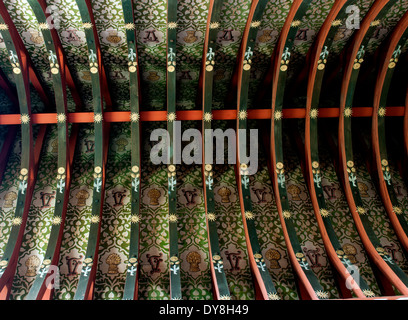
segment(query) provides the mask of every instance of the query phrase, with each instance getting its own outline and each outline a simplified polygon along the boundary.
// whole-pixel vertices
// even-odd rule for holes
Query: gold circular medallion
[[[281,71],[286,71],[288,69],[287,65],[282,65],[280,68]]]
[[[49,259],[45,259],[43,262],[44,265],[49,265],[51,262],[51,260]]]
[[[15,74],[20,74],[21,73],[21,69],[19,68],[14,68],[13,71]]]
[[[319,64],[318,66],[318,70],[323,70],[325,68],[325,64],[321,63],[323,64]]]
[[[24,176],[25,175],[27,175],[28,171],[26,168],[22,168],[24,169],[21,169],[20,174]]]
[[[249,64],[245,64],[243,67],[244,70],[247,71],[251,69],[251,65]]]
[[[170,261],[174,262],[177,261],[178,261],[178,257],[176,256],[172,256],[170,259]]]
[[[130,258],[129,260],[130,264],[131,262],[132,264],[137,262],[137,258]]]
[[[174,72],[175,71],[175,67],[174,66],[170,66],[167,68],[169,72]]]
[[[96,74],[98,72],[98,68],[94,67],[93,66],[90,70],[90,71],[92,74]]]
[[[85,265],[86,264],[92,263],[93,259],[91,258],[86,258],[84,261]]]
[[[353,69],[357,70],[358,69],[360,68],[360,63],[356,63],[353,65]]]
[[[135,165],[135,166],[132,167],[132,171],[136,173],[139,171],[139,167]]]
[[[51,73],[55,75],[59,73],[59,72],[58,68],[51,68]]]
[[[211,65],[207,65],[206,67],[206,71],[211,72],[213,70],[213,66]]]
[[[218,255],[214,255],[213,258],[213,260],[217,260],[216,261],[221,259],[222,258]]]
[[[391,69],[395,67],[396,63],[395,65],[395,62],[390,62],[389,65],[390,70]]]
[[[60,174],[64,174],[65,172],[65,168],[64,167],[60,167],[59,169],[58,167],[58,173]]]
[[[130,66],[129,68],[129,72],[133,73],[136,72],[136,67],[134,66]]]

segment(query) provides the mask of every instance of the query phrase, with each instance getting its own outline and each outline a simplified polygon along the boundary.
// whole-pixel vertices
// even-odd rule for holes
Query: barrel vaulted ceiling
[[[142,102],[142,110],[166,110],[166,1],[152,0],[134,1],[134,12],[138,37],[137,42],[141,74]],[[209,2],[192,0],[190,1],[178,1],[177,26],[177,106],[178,110],[200,109],[197,98],[198,88]],[[92,0],[92,7],[101,45],[103,60],[108,76],[109,88],[113,102],[112,110],[129,110],[129,73],[127,65],[127,50],[123,12],[120,0]],[[223,4],[217,40],[217,64],[215,68],[213,109],[234,107],[234,102],[227,98],[231,91],[231,80],[251,2],[246,0],[228,0]],[[88,57],[84,30],[77,5],[74,0],[48,0],[47,4],[53,16],[59,24],[57,30],[66,54],[71,71],[86,105],[85,111],[91,111],[92,96],[90,74],[87,64]],[[254,99],[263,88],[263,84],[275,45],[290,8],[292,1],[279,0],[268,2],[261,21],[255,44],[249,96],[249,107],[268,108],[268,96],[260,102]],[[10,0],[5,2],[8,11],[37,70],[52,97],[53,91],[47,53],[41,31],[32,9],[26,0]],[[303,20],[295,40],[288,77],[293,84],[304,66],[307,53],[334,2],[333,0],[313,0]],[[367,50],[372,56],[407,9],[408,3],[403,0],[399,0],[379,23]],[[354,32],[343,25],[335,36],[332,52],[339,56]],[[1,69],[13,83],[12,72],[3,40],[0,38],[0,53]],[[369,9],[373,1],[362,0],[357,2],[362,20]],[[295,98],[290,101],[292,107],[302,107],[302,91],[298,90]],[[34,93],[33,111],[41,111],[44,107]],[[69,101],[69,110],[73,112],[75,105],[71,97]],[[1,93],[2,100],[7,99],[4,93]]]

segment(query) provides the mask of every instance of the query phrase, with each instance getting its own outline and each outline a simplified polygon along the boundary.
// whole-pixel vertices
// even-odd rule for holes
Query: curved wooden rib
[[[251,173],[248,167],[246,135],[248,131],[247,128],[247,111],[248,93],[253,52],[257,33],[259,27],[258,23],[262,18],[264,10],[269,0],[253,0],[242,39],[239,58],[237,65],[237,130],[238,134],[237,141],[237,154],[236,175],[241,211],[250,264],[252,272],[255,278],[256,286],[261,291],[256,294],[263,300],[274,300],[279,299],[277,292],[262,255],[262,249],[258,240],[256,227],[252,214],[252,204],[249,183],[249,175],[255,172]],[[240,133],[244,130],[245,134]]]
[[[405,296],[408,292],[408,277],[398,266],[385,251],[379,240],[375,235],[367,215],[367,211],[364,207],[357,184],[353,158],[351,127],[351,116],[354,93],[359,69],[364,57],[364,49],[367,44],[375,28],[370,28],[372,21],[381,19],[395,2],[392,0],[389,1],[377,0],[367,14],[355,36],[351,45],[346,66],[341,89],[338,142],[339,146],[340,167],[342,174],[342,180],[348,204],[354,220],[356,227],[367,253],[374,263],[381,271],[386,278]]]
[[[202,168],[203,178],[203,192],[205,204],[205,208],[208,240],[209,244],[209,255],[212,261],[210,265],[213,287],[214,298],[218,300],[225,300],[230,299],[230,293],[224,269],[216,266],[220,264],[221,258],[216,218],[215,205],[215,200],[213,186],[213,175],[212,158],[212,154],[207,155],[212,159],[206,159],[206,145],[211,144],[212,136],[207,130],[212,130],[211,122],[213,117],[212,110],[212,103],[213,81],[216,50],[217,45],[216,40],[218,29],[213,26],[218,26],[221,10],[224,0],[210,0],[209,9],[203,53],[202,66],[200,77],[202,100],[202,111],[203,117],[202,125],[203,139],[202,143],[203,147],[203,164]]]
[[[45,293],[49,299],[51,296],[51,290],[46,287],[47,280],[55,271],[50,270],[50,266],[58,266],[59,255],[69,195],[70,176],[68,138],[67,109],[67,102],[65,72],[65,61],[60,53],[61,48],[57,46],[56,40],[58,36],[55,29],[42,29],[45,45],[49,55],[50,69],[52,76],[57,113],[58,131],[58,169],[56,173],[57,183],[57,191],[53,220],[53,224],[44,258],[37,275],[26,298],[30,300],[37,299],[42,299]],[[47,24],[47,18],[42,6],[37,0],[28,0],[39,23]]]
[[[133,11],[133,0],[122,0],[123,13],[126,29],[126,33],[128,49],[128,67],[130,78],[130,107],[131,113],[130,117],[131,125],[131,142],[132,146],[131,153],[131,176],[132,180],[131,189],[131,217],[130,240],[126,278],[123,299],[128,300],[137,299],[138,294],[139,266],[140,220],[140,189],[141,175],[140,132],[141,128],[140,121],[140,112],[139,108],[140,104],[139,84],[139,73],[137,47],[137,41],[135,23]]]
[[[363,279],[355,272],[351,272],[347,269],[354,267],[345,254],[337,237],[331,221],[330,213],[327,208],[321,183],[323,174],[322,174],[319,162],[317,118],[319,105],[319,101],[325,67],[331,46],[338,28],[341,24],[333,24],[334,21],[343,23],[347,17],[346,7],[356,2],[355,1],[337,0],[334,5],[318,34],[315,44],[311,49],[311,61],[308,79],[306,108],[305,129],[305,139],[306,173],[310,195],[315,214],[326,251],[331,262],[344,281],[354,292],[359,298],[371,297],[375,295]],[[353,286],[349,281],[354,279]]]
[[[97,268],[99,241],[104,199],[105,177],[105,167],[108,148],[107,147],[109,135],[108,134],[109,128],[107,124],[104,129],[102,92],[104,73],[100,45],[90,2],[89,0],[76,0],[81,16],[84,27],[88,47],[90,72],[91,71],[94,116],[95,140],[94,171],[94,177],[92,207],[92,213],[86,253],[81,272],[74,300],[91,300],[93,296],[94,282]]]
[[[374,108],[372,120],[372,142],[375,162],[378,174],[380,192],[384,205],[394,229],[398,237],[406,252],[408,252],[408,226],[406,218],[407,212],[403,210],[399,207],[398,200],[395,192],[391,174],[389,170],[388,162],[387,149],[385,137],[385,122],[386,102],[392,78],[399,55],[408,38],[408,13],[406,13],[399,22],[395,28],[391,36],[388,49],[382,62],[382,66],[379,72],[374,93]]]
[[[180,275],[181,269],[179,255],[178,244],[177,213],[176,209],[177,205],[177,175],[176,164],[180,163],[173,152],[173,136],[175,133],[177,125],[176,118],[176,55],[177,31],[177,0],[168,0],[167,5],[167,129],[169,134],[168,167],[168,196],[169,210],[168,214],[169,232],[169,239],[170,289],[170,296],[172,300],[178,300],[182,299],[181,286],[181,279]]]
[[[317,299],[324,298],[327,296],[315,275],[307,262],[302,250],[296,233],[295,224],[291,217],[290,208],[288,200],[284,171],[282,141],[282,108],[286,77],[286,73],[290,59],[290,52],[299,24],[292,25],[292,21],[301,21],[309,5],[310,1],[304,1],[294,0],[287,19],[283,27],[275,52],[273,71],[272,92],[271,142],[271,172],[277,207],[281,222],[290,260],[295,272],[298,277],[301,288],[301,293],[308,295],[304,298]]]
[[[20,171],[17,204],[14,215],[11,232],[0,264],[0,299],[7,299],[10,293],[10,287],[15,272],[20,249],[25,228],[35,182],[35,168],[33,146],[33,135],[31,117],[30,89],[28,63],[27,57],[22,50],[17,40],[19,37],[16,29],[7,11],[3,1],[0,1],[0,24],[3,26],[0,31],[10,55],[9,58],[13,71],[16,85],[21,117],[21,169]],[[46,133],[44,129],[42,133]]]

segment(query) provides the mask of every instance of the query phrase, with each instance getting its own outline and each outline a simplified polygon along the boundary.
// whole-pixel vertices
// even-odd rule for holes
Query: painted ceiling
[[[137,43],[142,82],[142,110],[166,110],[166,1],[154,0],[134,1],[134,12],[138,37]],[[177,83],[177,106],[178,110],[201,109],[197,102],[198,84],[203,52],[204,37],[208,13],[209,1],[187,0],[178,2]],[[109,87],[113,102],[113,110],[129,110],[129,72],[127,66],[127,49],[121,0],[92,0],[92,7],[101,44],[104,64],[108,75]],[[231,80],[251,2],[247,0],[226,0],[223,5],[217,41],[219,45],[217,55],[218,62],[215,71],[213,109],[233,107],[225,99],[231,87]],[[57,22],[56,27],[68,59],[69,66],[86,105],[85,111],[92,111],[92,99],[90,73],[87,64],[87,49],[84,30],[77,5],[74,0],[47,0],[48,8]],[[254,98],[262,87],[262,83],[269,65],[274,47],[293,1],[287,0],[268,1],[257,35],[252,68],[249,97],[249,108],[254,107]],[[36,67],[52,97],[53,91],[47,53],[40,28],[30,5],[24,0],[9,0],[4,3]],[[297,34],[288,76],[293,80],[303,67],[306,55],[311,45],[333,4],[334,0],[313,0]],[[399,0],[378,25],[369,46],[367,52],[373,54],[408,8],[408,1]],[[332,51],[338,54],[344,49],[354,31],[341,26],[335,38]],[[12,83],[13,79],[3,39],[0,38],[0,67]],[[369,9],[373,1],[362,0],[357,2],[362,19]],[[39,99],[33,94],[34,110],[41,111],[43,107]],[[291,107],[302,107],[300,97],[294,103]],[[69,110],[73,111],[76,105],[70,97]],[[2,93],[3,106],[8,104],[6,96]],[[264,102],[256,108],[268,108],[268,103]]]

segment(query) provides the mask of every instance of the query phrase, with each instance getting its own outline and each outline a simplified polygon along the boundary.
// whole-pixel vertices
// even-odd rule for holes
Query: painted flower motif
[[[21,114],[20,119],[22,124],[28,124],[30,121],[30,116],[27,114]]]
[[[167,118],[168,121],[171,122],[176,120],[176,113],[174,112],[170,112],[172,113],[168,113]]]
[[[101,123],[103,119],[103,117],[101,113],[95,113],[94,116],[94,122],[97,123]]]
[[[366,211],[363,207],[357,206],[356,210],[357,208],[357,213],[361,215],[363,215],[367,212]]]
[[[348,160],[350,161],[347,161],[347,166],[351,168],[354,167],[354,162],[352,160]]]
[[[221,258],[219,255],[214,255],[213,258],[214,261],[218,261],[222,259]]]
[[[86,29],[91,29],[93,25],[91,24],[93,23],[87,22],[85,23],[83,23],[83,28]]]
[[[170,214],[169,217],[169,222],[173,223],[177,222],[178,218],[177,215],[173,214]]]
[[[362,289],[363,294],[367,297],[372,298],[370,297],[375,297],[375,295],[373,291],[368,289],[364,289],[363,291]]]
[[[0,267],[4,267],[8,265],[8,261],[7,260],[3,260],[1,261],[0,262]]]
[[[94,172],[98,174],[102,172],[102,168],[100,166],[96,166],[98,167],[95,167]]]
[[[291,213],[288,211],[283,211],[283,216],[286,220],[287,219],[291,218]]]
[[[176,22],[169,22],[168,24],[168,28],[171,29],[176,29],[178,25],[177,24]]]
[[[215,29],[219,28],[220,24],[219,22],[211,22],[210,25],[210,29]]]
[[[131,122],[135,122],[134,123],[139,121],[140,119],[140,114],[136,112],[132,112],[130,115],[130,118]]]
[[[50,259],[46,259],[43,261],[43,265],[47,265],[51,264],[51,260]]]
[[[59,175],[60,174],[61,175],[65,173],[65,168],[63,167],[59,167],[57,171]]]
[[[222,295],[221,297],[220,295],[220,300],[231,300],[231,297],[227,295]]]
[[[211,164],[207,164],[206,166],[205,164],[205,170],[207,171],[211,171],[212,169],[212,165]]]
[[[384,166],[388,166],[388,161],[385,159],[384,158],[381,162],[382,165]]]
[[[131,215],[130,221],[132,222],[130,223],[139,223],[141,219],[140,215]]]
[[[240,110],[238,114],[238,118],[239,120],[243,120],[247,119],[247,113],[248,115],[247,111],[243,110],[242,110],[241,111]]]
[[[90,258],[86,258],[84,261],[85,264],[89,264],[93,262],[93,259],[89,257]]]
[[[54,225],[58,225],[61,224],[61,217],[54,217],[52,221],[53,226]]]
[[[343,22],[339,19],[334,20],[332,22],[332,26],[340,26],[342,23]]]
[[[170,172],[174,172],[176,168],[175,167],[174,165],[170,165],[169,164],[168,169]]]
[[[4,23],[0,24],[0,31],[4,31],[9,29],[8,25],[6,24],[2,24]]]
[[[245,218],[248,220],[253,220],[254,218],[254,214],[250,211],[246,211],[245,214]]]
[[[17,217],[12,220],[12,224],[13,226],[17,226],[21,225],[22,221],[22,219],[23,218]]]
[[[379,107],[378,114],[381,118],[382,117],[385,116],[386,112],[386,108],[385,107],[381,107],[380,109]]]
[[[345,108],[344,112],[344,116],[347,117],[351,117],[352,115],[352,108],[350,107],[346,107],[348,108]]]
[[[282,119],[283,118],[283,114],[282,111],[278,111],[280,110],[274,112],[274,119],[278,121]]]
[[[21,175],[24,176],[28,174],[28,169],[24,168],[22,168],[20,172]]]
[[[171,258],[170,256],[170,261],[173,262],[177,262],[179,260],[177,256],[172,256]]]
[[[319,163],[317,161],[313,161],[312,163],[312,167],[315,169],[317,169],[319,167]]]
[[[298,252],[295,254],[296,258],[301,259],[304,257],[304,254],[300,252]]]
[[[216,220],[216,215],[213,213],[209,213],[207,214],[207,218],[209,221],[213,221],[212,222]]]
[[[269,292],[268,295],[268,299],[271,300],[280,300],[280,298],[278,294],[277,293],[273,293]]]
[[[96,215],[95,215],[91,217],[91,223],[99,223],[100,219],[100,217]]]
[[[321,209],[320,211],[320,215],[323,217],[328,217],[330,214],[328,210],[326,209]]]
[[[65,123],[67,118],[67,116],[63,113],[59,113],[57,116],[57,122],[60,123]]]
[[[212,113],[208,112],[204,114],[204,121],[208,122],[212,121],[213,117]]]
[[[136,164],[135,166],[133,166],[131,170],[133,170],[131,171],[135,173],[139,172],[139,168]]]
[[[318,109],[312,109],[310,112],[310,118],[314,119],[318,117]]]
[[[372,21],[370,25],[370,26],[374,27],[372,26],[378,26],[380,24],[381,20],[377,20],[379,19]]]

